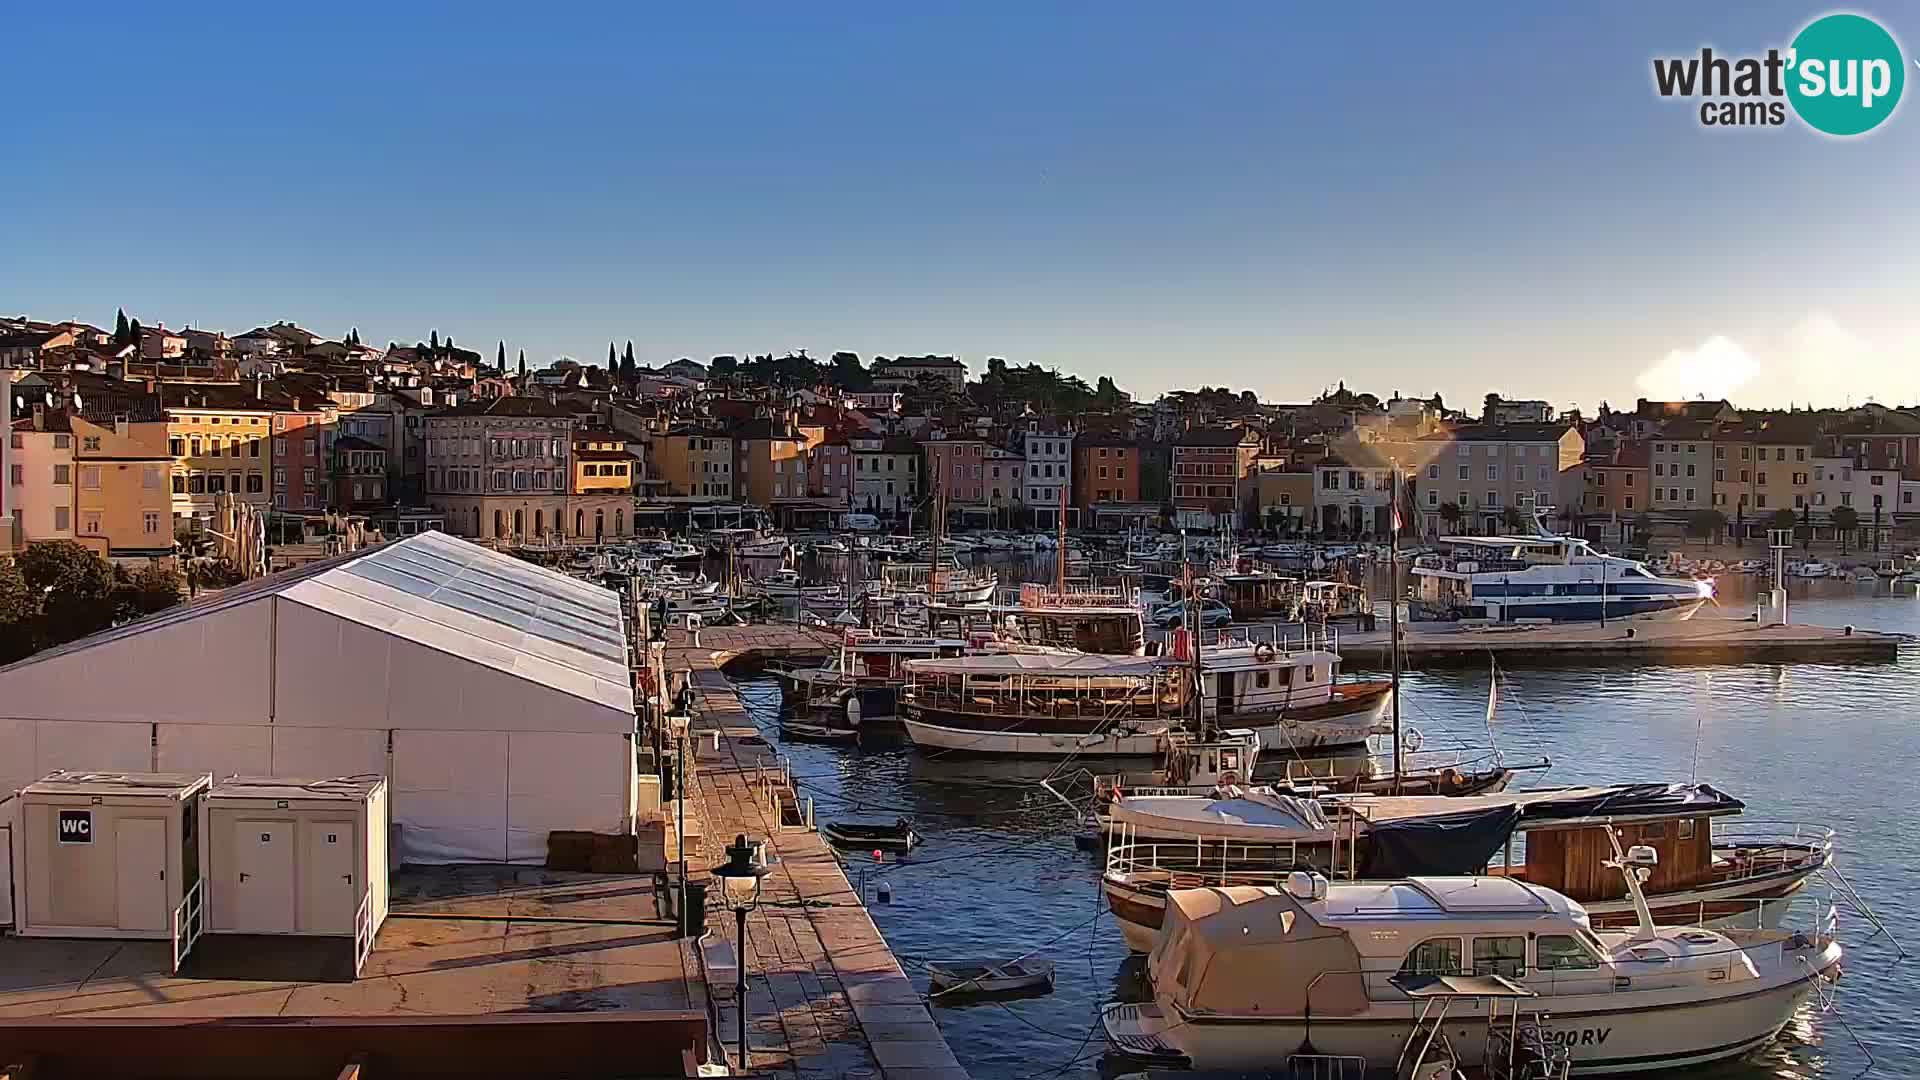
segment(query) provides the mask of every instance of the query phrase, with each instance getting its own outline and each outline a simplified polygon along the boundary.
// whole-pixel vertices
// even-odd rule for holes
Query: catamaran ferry
[[[1438,537],[1439,553],[1419,556],[1410,568],[1418,587],[1412,607],[1415,618],[1452,619],[1595,621],[1613,617],[1645,617],[1686,620],[1714,596],[1712,581],[1656,576],[1641,562],[1597,552],[1584,540],[1555,534],[1524,537]]]

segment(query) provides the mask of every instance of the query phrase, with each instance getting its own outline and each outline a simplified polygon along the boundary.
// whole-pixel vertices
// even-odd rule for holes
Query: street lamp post
[[[738,1046],[740,1072],[745,1075],[749,1067],[749,1054],[747,1024],[747,965],[746,926],[747,914],[758,903],[765,866],[756,863],[754,847],[748,843],[744,834],[737,834],[735,843],[727,847],[728,861],[712,870],[713,875],[721,880],[725,897],[736,916],[737,937],[736,982],[736,1005],[738,1013]]]

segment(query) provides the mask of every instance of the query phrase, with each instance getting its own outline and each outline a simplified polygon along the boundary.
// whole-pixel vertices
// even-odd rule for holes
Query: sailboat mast
[[[1068,502],[1068,488],[1064,483],[1060,489],[1057,526],[1056,563],[1056,590],[1059,596],[1064,597],[1067,560],[1067,540],[1066,517]]]
[[[1402,656],[1401,652],[1399,608],[1400,594],[1398,536],[1401,526],[1401,504],[1400,473],[1396,462],[1390,470],[1390,482],[1392,506],[1390,517],[1390,625],[1392,676],[1393,794],[1400,795],[1403,773],[1400,698]]]

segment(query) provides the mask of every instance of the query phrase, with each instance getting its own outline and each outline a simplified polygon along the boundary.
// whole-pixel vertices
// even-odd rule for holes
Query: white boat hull
[[[1808,949],[1762,977],[1752,990],[1736,990],[1709,1000],[1698,1000],[1698,984],[1673,989],[1559,994],[1547,991],[1551,977],[1524,980],[1544,994],[1533,1001],[1548,1014],[1541,1027],[1548,1041],[1569,1050],[1576,1075],[1604,1075],[1674,1069],[1737,1057],[1773,1039],[1814,989],[1814,981],[1838,963],[1839,947],[1831,944],[1823,951]],[[1362,1015],[1351,1017],[1282,1018],[1173,1016],[1162,1012],[1162,1006],[1110,1006],[1103,1018],[1112,1044],[1123,1053],[1139,1052],[1141,1045],[1126,1036],[1158,1034],[1157,1043],[1184,1056],[1191,1068],[1213,1070],[1261,1070],[1285,1068],[1287,1058],[1310,1041],[1314,1054],[1360,1056],[1376,1067],[1391,1067],[1398,1059],[1415,1017],[1410,1002],[1376,1002]],[[1448,1034],[1464,1065],[1479,1065],[1485,1050],[1485,1003],[1477,999],[1459,1001],[1449,1013]]]
[[[1036,757],[1151,757],[1157,754],[1162,741],[1164,728],[1123,734],[1112,732],[1090,735],[1062,733],[1003,731],[999,732],[941,726],[906,717],[902,722],[909,737],[917,747],[930,750],[996,755]]]

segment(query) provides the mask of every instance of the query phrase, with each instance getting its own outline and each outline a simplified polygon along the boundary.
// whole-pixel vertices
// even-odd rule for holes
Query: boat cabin
[[[1226,718],[1241,714],[1272,713],[1326,703],[1333,698],[1341,661],[1332,636],[1309,630],[1292,638],[1276,627],[1270,627],[1262,637],[1259,628],[1246,628],[1251,638],[1223,638],[1203,647],[1199,673],[1204,717]],[[1175,633],[1173,658],[1184,663],[1192,642],[1191,634]]]
[[[1236,620],[1256,620],[1274,615],[1293,616],[1301,598],[1301,582],[1297,579],[1266,571],[1242,573],[1223,573],[1214,578],[1216,596],[1227,605]]]

